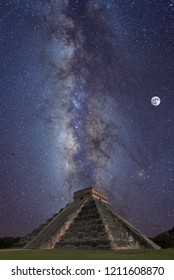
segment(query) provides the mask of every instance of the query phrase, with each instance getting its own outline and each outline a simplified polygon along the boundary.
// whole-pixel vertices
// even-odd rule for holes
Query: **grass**
[[[0,250],[0,260],[174,260],[174,249],[150,250],[151,249],[143,250],[122,250],[118,251],[100,250],[70,250],[66,249],[46,250],[16,250],[12,250]]]

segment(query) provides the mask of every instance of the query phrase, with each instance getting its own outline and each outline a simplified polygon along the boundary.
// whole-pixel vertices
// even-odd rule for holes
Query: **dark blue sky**
[[[32,0],[28,1],[6,0],[0,3],[1,20],[0,40],[1,44],[0,55],[1,60],[0,109],[1,128],[0,135],[0,236],[21,236],[27,234],[56,212],[72,199],[73,191],[86,187],[94,186],[107,193],[114,208],[145,234],[151,236],[173,227],[174,215],[174,141],[174,0],[150,0],[136,1],[122,0],[94,1]],[[152,96],[160,96],[161,104],[156,107],[151,104]]]

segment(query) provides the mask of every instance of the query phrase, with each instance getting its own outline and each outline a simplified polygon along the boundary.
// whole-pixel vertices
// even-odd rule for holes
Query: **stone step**
[[[84,219],[76,218],[74,221],[74,223],[79,224],[85,224],[83,225],[88,224],[90,223],[90,225],[93,224],[102,224],[102,220],[99,218]]]
[[[91,232],[87,231],[75,232],[70,231],[66,233],[62,238],[63,239],[72,238],[70,237],[75,238],[80,238],[78,237],[89,239],[94,237],[98,238],[102,237],[103,238],[107,238],[107,236],[106,232],[102,231],[104,232],[97,232],[99,231]]]
[[[56,242],[55,248],[62,248],[60,247],[69,248],[100,248],[109,249],[110,247],[110,241],[108,240],[104,240],[97,238],[96,239],[86,240],[68,240],[57,243]]]
[[[82,212],[81,210],[80,215],[85,214],[91,214],[89,215],[93,214],[96,215],[94,214],[99,214],[98,210],[97,209],[93,209],[92,211],[92,209],[86,210],[82,209]]]
[[[105,228],[104,225],[99,225],[97,228],[97,225],[89,225],[89,227],[80,225],[78,227],[74,225],[72,225],[67,231],[66,233],[71,231],[74,234],[80,232],[84,232],[88,233],[99,232],[97,233],[101,232],[105,232]]]
[[[78,221],[81,220],[79,221],[84,220],[86,221],[87,220],[91,220],[95,219],[96,220],[100,219],[100,218],[99,214],[83,214],[79,215],[75,220],[76,222],[76,220]]]

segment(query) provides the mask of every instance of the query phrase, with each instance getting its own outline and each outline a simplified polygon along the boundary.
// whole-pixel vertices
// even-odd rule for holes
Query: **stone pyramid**
[[[110,249],[114,250],[123,249],[131,249],[150,248],[157,249],[161,248],[158,246],[142,234],[113,210],[111,206],[108,205],[107,196],[94,188],[87,188],[74,193],[74,202],[67,204],[65,208],[60,210],[60,212],[56,214],[44,224],[34,231],[28,236],[21,241],[22,246],[27,249],[37,248],[39,249],[68,248],[101,249]]]

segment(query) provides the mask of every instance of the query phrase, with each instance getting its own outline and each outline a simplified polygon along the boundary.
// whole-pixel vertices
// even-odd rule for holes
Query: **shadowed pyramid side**
[[[98,207],[98,211],[99,211],[102,218],[103,223],[105,224],[105,228],[111,242],[111,247],[113,250],[124,249],[138,249],[143,248],[156,249],[160,249],[160,247],[141,233],[133,226],[127,221],[114,211],[112,207],[99,201],[96,201]]]
[[[86,202],[83,200],[79,200],[81,201],[76,201],[71,203],[64,208],[59,214],[57,214],[55,218],[53,218],[36,236],[23,248],[28,249],[40,248],[49,249],[54,248],[55,244],[66,231],[69,227],[73,221],[74,219],[78,214],[81,209],[82,205]]]

